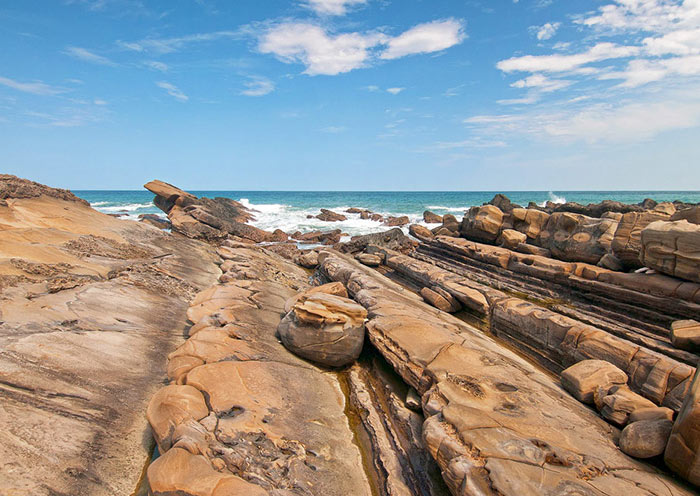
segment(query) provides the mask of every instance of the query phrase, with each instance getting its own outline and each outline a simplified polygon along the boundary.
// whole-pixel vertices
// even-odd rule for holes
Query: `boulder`
[[[628,424],[622,431],[619,440],[619,447],[625,453],[636,458],[649,458],[663,454],[673,426],[673,421],[666,419],[658,420],[642,420]]]
[[[311,269],[316,267],[318,264],[318,252],[314,250],[309,251],[305,252],[297,258],[297,263],[303,267]]]
[[[355,258],[364,265],[371,267],[378,267],[382,262],[382,258],[376,255],[367,253],[361,253],[357,254]]]
[[[488,243],[494,243],[500,234],[504,219],[504,213],[498,208],[491,205],[487,205],[479,207],[472,207],[464,218],[459,232],[467,239]]]
[[[650,224],[642,231],[641,239],[642,245],[640,260],[645,266],[666,274],[695,282],[700,282],[700,225],[692,224],[685,220],[672,222],[668,221],[657,221]]]
[[[607,253],[600,260],[597,265],[603,268],[614,271],[623,271],[624,267],[621,261],[614,255]]]
[[[514,229],[525,234],[529,240],[536,240],[540,233],[547,223],[550,216],[548,213],[536,209],[514,208],[511,212],[512,221]]]
[[[630,390],[625,384],[621,386],[615,386],[610,389],[607,395],[602,396],[602,405],[600,409],[600,413],[604,418],[612,423],[621,427],[628,423],[630,414],[636,410],[643,408],[649,408],[657,406],[653,402]]]
[[[506,213],[510,213],[516,208],[520,208],[520,206],[512,203],[510,199],[506,196],[502,194],[498,193],[494,197],[488,204],[494,206],[498,208],[502,211]]]
[[[622,262],[624,269],[636,269],[642,266],[639,256],[641,251],[641,234],[643,229],[653,222],[668,219],[668,215],[662,212],[650,211],[642,212],[631,212],[624,214],[615,232],[611,246],[614,254]]]
[[[382,215],[377,213],[373,213],[369,215],[369,219],[376,222],[382,222],[384,219]]]
[[[700,224],[700,206],[695,206],[693,207],[679,210],[670,217],[669,221],[674,221],[685,220],[693,224]]]
[[[610,251],[613,237],[618,224],[617,220],[613,218],[592,218],[580,214],[568,213],[555,213],[550,216],[545,228],[540,233],[537,240],[538,245],[551,251],[553,257],[564,261],[581,262],[589,263],[594,265],[598,263],[603,256]]]
[[[526,242],[527,238],[525,234],[515,230],[511,229],[504,229],[501,233],[499,237],[499,245],[505,248],[513,250],[520,244]]]
[[[442,218],[442,228],[446,229],[455,234],[458,235],[460,228],[460,223],[454,215],[450,214],[445,214]]]
[[[686,396],[681,409],[674,424],[664,455],[665,464],[685,479],[700,487],[700,375],[696,372],[689,392]]]
[[[389,217],[384,220],[384,225],[391,227],[398,227],[406,225],[410,223],[410,219],[406,216],[402,216],[398,217]]]
[[[663,202],[657,204],[653,209],[653,211],[667,216],[671,216],[676,213],[677,210],[674,204],[670,202]]]
[[[438,224],[443,222],[443,217],[436,214],[430,211],[425,211],[423,214],[423,218],[424,222],[431,224]]]
[[[178,426],[189,420],[197,421],[207,416],[209,412],[204,398],[200,391],[189,385],[169,385],[159,390],[151,399],[146,414],[150,426],[161,453],[165,453],[173,444],[173,433]]]
[[[700,322],[693,320],[684,320],[680,321],[676,321],[671,324],[671,341],[674,347],[685,350],[697,353],[700,349]]]
[[[636,422],[646,420],[666,420],[673,421],[674,412],[670,408],[662,407],[645,407],[634,410],[630,415],[629,420],[629,424]]]
[[[438,287],[428,288],[426,287],[421,289],[420,294],[426,302],[439,309],[445,312],[452,313],[460,311],[462,307],[458,300],[448,292]]]
[[[339,214],[330,210],[322,208],[320,214],[315,217],[320,220],[327,222],[334,222],[343,221],[347,220],[347,217],[341,214]]]
[[[435,235],[426,227],[418,224],[412,224],[409,228],[409,233],[413,236],[421,241],[425,242],[429,241],[433,239]]]
[[[339,282],[332,282],[321,285],[312,287],[291,297],[285,302],[284,309],[285,314],[290,312],[295,304],[301,299],[317,293],[321,293],[338,296],[344,298],[348,298],[348,294],[344,285]]]
[[[623,385],[627,383],[628,377],[624,372],[614,365],[609,362],[602,360],[583,360],[564,370],[561,374],[561,383],[564,388],[581,402],[593,404],[593,396],[596,389],[601,386],[610,388],[615,385]]]
[[[306,244],[326,244],[326,245],[338,243],[342,236],[342,231],[339,229],[329,231],[313,231],[306,233],[296,232],[292,234],[291,238]]]
[[[363,307],[346,298],[322,293],[314,293],[300,298],[279,324],[278,331],[281,341],[287,349],[298,356],[326,366],[339,367],[352,363],[359,357],[364,342],[366,311]]]
[[[363,251],[370,245],[375,245],[381,247],[390,249],[405,253],[411,252],[419,243],[406,236],[400,228],[395,228],[388,231],[353,237],[350,241],[339,246],[339,250],[344,253],[355,253]]]

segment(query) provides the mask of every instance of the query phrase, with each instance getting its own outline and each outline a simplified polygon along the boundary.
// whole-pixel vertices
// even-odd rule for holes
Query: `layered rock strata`
[[[321,253],[321,270],[331,280],[343,282],[356,300],[367,308],[369,315],[367,330],[370,341],[402,377],[423,396],[422,407],[426,417],[422,435],[430,452],[440,466],[450,491],[455,495],[562,494],[576,493],[601,495],[614,493],[649,494],[692,494],[671,478],[622,454],[614,444],[615,430],[563,391],[554,380],[474,327],[425,305],[413,294],[376,272],[363,267],[350,258],[331,253]]]

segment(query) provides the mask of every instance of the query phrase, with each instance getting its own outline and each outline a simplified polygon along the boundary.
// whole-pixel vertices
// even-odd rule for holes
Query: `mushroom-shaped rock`
[[[614,365],[609,362],[602,360],[583,360],[564,370],[561,374],[561,383],[564,388],[580,401],[591,404],[594,400],[594,393],[598,387],[603,386],[609,388],[614,385],[622,385],[627,383],[628,377],[624,372]]]
[[[353,301],[343,297],[322,293],[313,293],[299,298],[278,326],[278,332],[281,340],[285,347],[296,355],[326,366],[339,367],[349,364],[358,358],[363,347],[367,310]]]
[[[304,298],[316,293],[323,293],[331,295],[339,296],[343,298],[348,298],[348,294],[344,285],[340,282],[333,282],[318,286],[315,286],[297,294],[286,301],[284,309],[285,313],[289,313],[297,302]]]
[[[622,431],[619,441],[619,447],[625,453],[636,458],[648,458],[660,455],[664,452],[673,425],[672,421],[665,419],[659,420],[644,420],[631,423],[626,426]]]

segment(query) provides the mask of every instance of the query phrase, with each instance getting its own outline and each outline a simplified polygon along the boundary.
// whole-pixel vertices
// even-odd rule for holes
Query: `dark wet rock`
[[[343,221],[347,220],[347,217],[341,214],[339,214],[330,210],[322,208],[320,214],[314,217],[322,221],[329,222],[334,222]]]
[[[388,231],[377,233],[353,237],[350,241],[339,246],[339,250],[344,253],[357,253],[365,250],[370,245],[375,245],[403,252],[408,252],[414,249],[417,243],[404,234],[400,228],[395,228]]]
[[[443,216],[438,215],[430,211],[425,211],[423,214],[423,218],[424,222],[431,224],[436,224],[440,223],[440,225],[443,221]]]
[[[398,217],[388,217],[384,219],[384,225],[391,227],[398,227],[406,225],[410,223],[410,219],[406,216],[402,216]]]
[[[508,197],[500,193],[495,195],[493,199],[488,202],[489,205],[492,205],[498,208],[502,211],[506,213],[511,213],[514,208],[521,208],[520,205],[514,204],[511,201]]]
[[[87,201],[76,196],[70,190],[49,187],[36,182],[23,179],[13,175],[5,174],[0,174],[0,200],[24,199],[37,198],[44,196],[61,200],[81,203],[86,206],[90,206]]]
[[[170,221],[159,216],[155,214],[140,214],[138,217],[140,221],[154,226],[160,229],[171,229],[172,227]]]
[[[409,233],[413,236],[421,241],[428,241],[434,238],[434,234],[430,230],[424,226],[417,224],[412,224],[409,228]]]

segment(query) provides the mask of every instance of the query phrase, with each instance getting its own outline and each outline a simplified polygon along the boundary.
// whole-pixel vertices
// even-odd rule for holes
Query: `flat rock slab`
[[[219,273],[212,248],[141,223],[116,219],[92,209],[82,201],[46,194],[25,198],[9,198],[0,208],[0,406],[0,493],[38,496],[83,494],[112,496],[133,494],[153,446],[143,413],[150,397],[164,378],[166,354],[181,341],[188,300],[215,280]]]
[[[670,477],[621,453],[614,442],[619,432],[571,397],[549,376],[478,330],[443,312],[437,312],[407,292],[399,291],[385,277],[362,266],[350,258],[330,253],[321,253],[321,269],[330,279],[344,282],[354,297],[369,311],[368,334],[371,341],[403,378],[423,395],[423,408],[426,418],[423,435],[429,450],[442,469],[445,480],[454,495],[527,495],[560,494],[608,495],[612,494],[687,495],[694,493]]]

